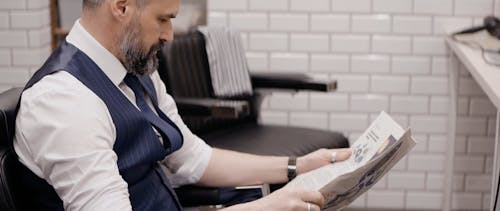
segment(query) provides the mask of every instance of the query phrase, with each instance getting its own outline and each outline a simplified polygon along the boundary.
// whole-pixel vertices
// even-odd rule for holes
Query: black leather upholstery
[[[12,186],[12,182],[11,181],[14,177],[11,170],[13,167],[12,165],[14,161],[15,157],[12,153],[11,149],[2,146],[0,149],[0,210],[11,211],[17,210],[16,209],[14,198],[14,190]]]
[[[293,127],[260,125],[257,121],[260,110],[260,104],[263,97],[257,92],[252,96],[243,96],[231,99],[248,101],[250,108],[249,115],[235,119],[223,119],[212,116],[188,116],[181,114],[185,122],[192,131],[201,137],[210,145],[214,147],[264,155],[277,155],[300,156],[321,148],[337,148],[349,146],[348,140],[341,133]],[[206,99],[207,98],[216,98],[213,93],[204,37],[200,32],[193,32],[186,35],[178,36],[162,50],[159,56],[160,66],[158,70],[167,87],[167,92],[175,98],[181,98],[185,97]],[[217,204],[218,200],[213,200],[211,204],[207,199],[214,199],[217,195],[216,189],[193,188],[188,190],[176,190],[183,205],[198,205]],[[293,77],[294,86],[282,86],[278,88],[290,88],[295,90],[300,88]],[[188,191],[197,191],[197,198],[191,197]],[[308,90],[320,90],[313,87]],[[274,82],[264,81],[269,84]],[[207,195],[202,195],[204,190]],[[332,90],[327,87],[325,90]]]
[[[214,147],[262,155],[287,156],[298,156],[328,146],[328,148],[344,148],[349,146],[346,138],[342,134],[321,130],[294,127],[263,125],[253,124],[249,124],[241,125],[222,130],[212,132],[201,135],[202,139]]]
[[[15,88],[6,91],[0,94],[0,125],[1,123],[0,132],[0,145],[9,145],[11,140],[13,139],[14,129],[14,123],[15,119],[14,114],[20,94],[23,90],[20,88]]]
[[[219,204],[219,189],[213,188],[202,187],[191,185],[187,185],[174,189],[179,197],[179,200],[182,205],[187,207],[205,205]]]
[[[16,210],[15,200],[15,193],[13,188],[15,176],[13,168],[15,168],[14,162],[17,162],[16,158],[11,145],[14,134],[14,126],[15,118],[14,114],[20,94],[22,90],[21,88],[15,88],[0,94],[0,210],[11,211]]]
[[[198,32],[194,32],[186,36],[176,36],[175,41],[172,43],[166,45],[159,57],[160,66],[163,68],[169,67],[169,70],[159,71],[160,77],[169,83],[165,83],[170,94],[179,97],[213,97],[211,81],[209,71],[207,56],[205,49],[205,42],[202,34]],[[171,54],[170,52],[175,52],[175,54]]]
[[[335,80],[331,81],[319,81],[315,80],[304,74],[290,73],[283,74],[271,73],[250,73],[252,85],[256,88],[281,89],[303,90],[320,91],[326,92],[335,91],[337,87],[337,83]]]
[[[235,99],[240,100],[245,100],[249,102],[250,112],[248,116],[235,119],[223,119],[212,116],[183,116],[183,119],[192,131],[203,138],[210,145],[227,149],[260,154],[277,155],[292,155],[299,156],[313,151],[320,148],[335,148],[348,146],[348,140],[341,134],[336,132],[315,130],[303,128],[259,125],[257,119],[259,114],[262,97],[257,92],[252,96],[242,96]],[[204,37],[201,33],[196,31],[186,35],[177,37],[166,47],[162,51],[159,58],[161,62],[158,70],[161,77],[167,85],[167,90],[174,98],[181,98],[185,97],[206,99],[207,98],[216,98],[213,94]]]
[[[213,90],[209,70],[207,54],[205,48],[205,42],[204,37],[201,33],[196,31],[183,36],[176,36],[174,41],[166,45],[159,54],[160,67],[158,72],[160,76],[165,83],[168,93],[175,98],[214,98]],[[236,119],[221,119],[211,116],[195,117],[183,115],[183,119],[192,131],[198,134],[224,128],[232,125],[236,125],[250,121],[256,121],[256,110],[253,103],[259,102],[260,97],[256,96],[244,96],[230,100],[245,100],[249,102],[250,111],[249,115]],[[179,107],[179,111],[186,110]]]

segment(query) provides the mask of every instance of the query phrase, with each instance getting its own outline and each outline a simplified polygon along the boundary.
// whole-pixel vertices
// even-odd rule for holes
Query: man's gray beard
[[[132,23],[126,28],[125,33],[122,39],[121,38],[120,49],[124,59],[123,63],[128,73],[131,73],[135,75],[148,75],[152,73],[157,69],[158,65],[157,53],[163,45],[161,42],[154,45],[150,48],[149,52],[145,49],[146,47],[142,45],[142,38],[139,31],[140,26],[136,23]]]

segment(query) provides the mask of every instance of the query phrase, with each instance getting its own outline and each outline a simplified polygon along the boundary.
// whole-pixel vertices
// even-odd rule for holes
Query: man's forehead
[[[163,15],[171,15],[176,16],[178,12],[179,8],[180,0],[146,0],[150,2],[148,2],[148,7],[152,9],[154,9],[161,13]]]
[[[174,8],[178,8],[180,3],[180,0],[147,0],[148,4],[151,5],[165,7]]]

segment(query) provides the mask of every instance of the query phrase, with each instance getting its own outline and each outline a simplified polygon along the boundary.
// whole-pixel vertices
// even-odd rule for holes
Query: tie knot
[[[131,88],[136,95],[143,92],[142,90],[142,86],[137,76],[134,75],[130,73],[129,73],[125,76],[124,80],[125,84]]]
[[[134,75],[130,73],[127,73],[124,79],[124,81],[127,85],[132,84],[136,84],[138,83],[138,79],[137,76]]]

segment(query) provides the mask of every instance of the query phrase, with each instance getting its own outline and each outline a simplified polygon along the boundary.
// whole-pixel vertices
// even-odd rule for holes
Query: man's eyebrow
[[[172,13],[168,14],[165,14],[160,17],[162,18],[176,18],[177,13],[176,15],[176,13]]]

